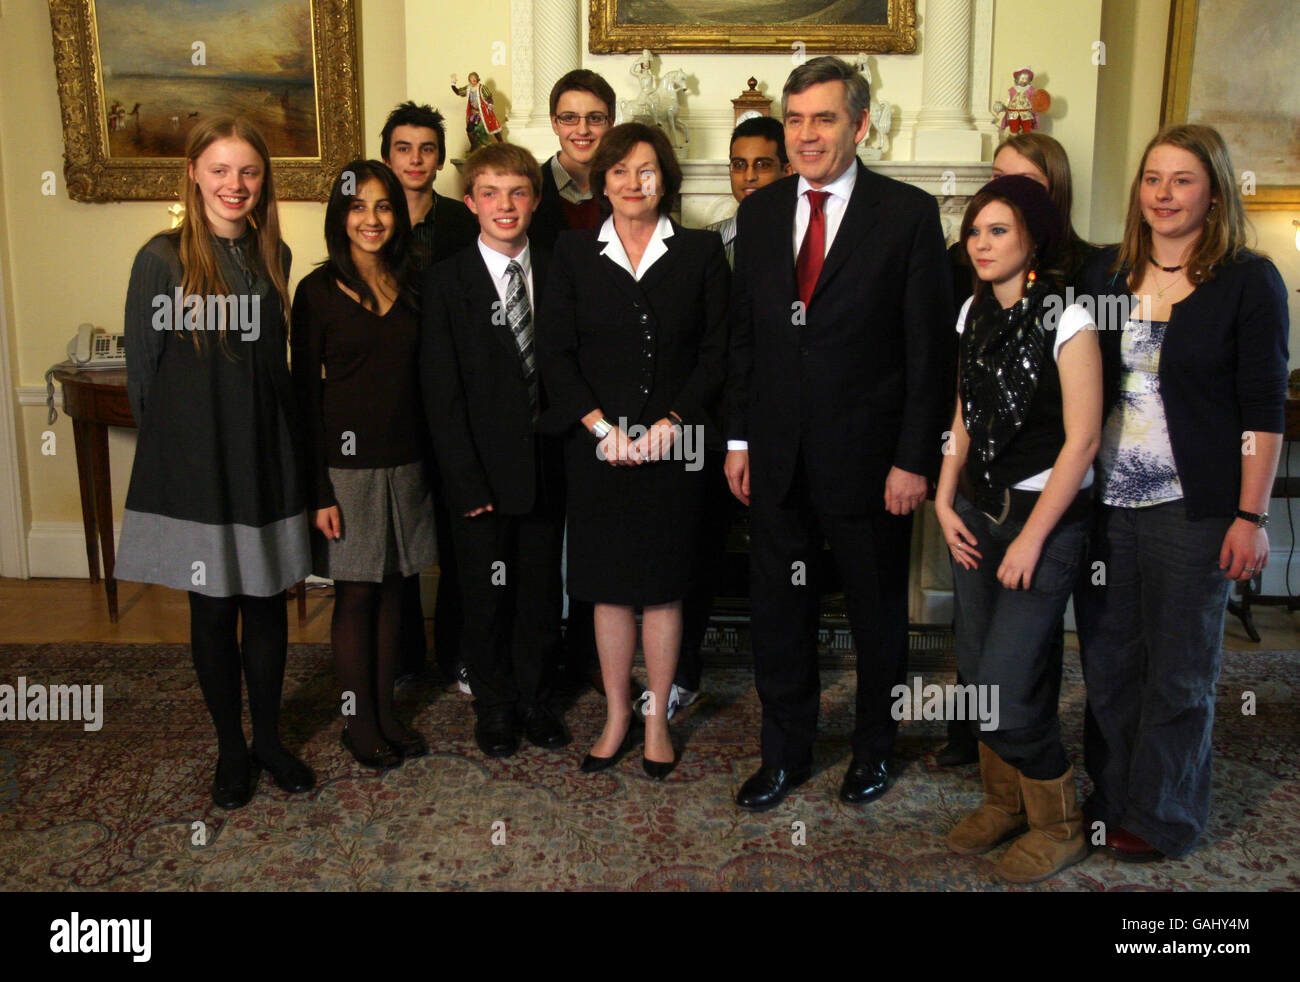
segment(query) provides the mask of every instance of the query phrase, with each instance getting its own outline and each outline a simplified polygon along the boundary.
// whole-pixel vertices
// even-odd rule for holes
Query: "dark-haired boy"
[[[477,221],[462,202],[436,194],[432,185],[446,158],[445,122],[443,116],[430,106],[407,101],[391,110],[381,132],[381,157],[397,176],[405,192],[413,233],[412,260],[417,272],[471,243],[479,231]],[[440,569],[434,617],[435,654],[443,674],[457,679],[463,692],[471,691],[459,664],[460,635],[463,624],[463,612],[446,507],[435,486],[435,523]],[[400,676],[418,675],[425,669],[426,654],[423,613],[418,576],[412,576],[404,586]]]
[[[794,172],[789,162],[784,137],[784,127],[781,121],[770,117],[760,116],[745,120],[736,127],[731,137],[729,155],[729,168],[732,193],[738,203],[759,188]],[[735,215],[708,226],[709,230],[717,231],[722,238],[728,262],[734,266],[734,243],[736,232]]]
[[[397,106],[389,115],[381,132],[381,157],[398,177],[405,191],[416,245],[414,256],[418,270],[440,261],[472,242],[478,233],[478,224],[466,206],[457,200],[439,195],[433,189],[435,178],[446,162],[446,134],[444,116],[430,106],[407,101]]]
[[[503,142],[478,149],[465,164],[466,202],[481,228],[477,241],[429,270],[424,278],[421,377],[427,416],[449,509],[466,615],[462,646],[474,699],[476,742],[487,757],[508,757],[517,750],[520,728],[531,743],[551,750],[567,745],[570,736],[547,703],[544,678],[548,660],[559,643],[562,592],[560,569],[564,514],[562,463],[558,441],[538,433],[537,420],[547,403],[534,353],[533,317],[545,280],[545,252],[530,246],[528,228],[539,200],[543,176],[534,157],[524,148]]]

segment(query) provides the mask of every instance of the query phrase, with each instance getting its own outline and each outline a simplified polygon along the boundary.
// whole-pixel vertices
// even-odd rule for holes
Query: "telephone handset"
[[[54,372],[63,366],[71,366],[80,370],[89,371],[123,368],[126,364],[126,348],[124,335],[113,335],[89,323],[83,323],[67,344],[67,360],[48,369],[45,375],[47,393],[48,423],[53,426],[58,416],[55,406]]]
[[[82,370],[95,370],[125,367],[126,361],[125,339],[123,335],[112,335],[88,323],[83,323],[78,328],[77,334],[67,343],[68,360]]]

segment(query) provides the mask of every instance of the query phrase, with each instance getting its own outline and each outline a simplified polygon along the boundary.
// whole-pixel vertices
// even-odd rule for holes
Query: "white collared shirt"
[[[821,189],[814,189],[803,175],[798,179],[796,208],[793,232],[793,248],[796,261],[809,224],[811,208],[806,192],[810,190],[822,190],[830,194],[823,204],[825,219],[825,256],[830,250],[856,182],[857,162],[855,157],[844,173]]]
[[[602,225],[598,234],[598,240],[606,244],[601,252],[639,281],[658,258],[662,257],[667,251],[665,240],[674,234],[670,219],[665,215],[661,215],[643,254],[638,268],[634,270],[615,228],[612,214]]]
[[[527,243],[523,250],[513,258],[497,251],[486,244],[480,235],[477,244],[502,304],[503,311],[507,300],[510,279],[507,270],[511,261],[518,262],[523,269],[530,306],[535,311],[534,292],[530,253],[530,247]]]

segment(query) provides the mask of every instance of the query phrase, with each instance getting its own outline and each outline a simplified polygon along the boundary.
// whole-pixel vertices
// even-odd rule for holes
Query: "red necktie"
[[[796,260],[796,277],[799,297],[807,311],[824,263],[825,249],[825,222],[824,203],[830,192],[811,190],[806,192],[810,206],[809,223]]]

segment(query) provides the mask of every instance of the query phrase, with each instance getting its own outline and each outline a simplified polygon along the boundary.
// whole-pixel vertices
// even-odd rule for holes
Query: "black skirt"
[[[697,461],[667,460],[633,466],[612,466],[596,457],[596,441],[583,427],[576,427],[566,441],[565,456],[568,491],[567,535],[567,590],[570,596],[583,601],[635,606],[659,605],[681,599],[690,585],[701,528],[706,487],[702,455]]]

